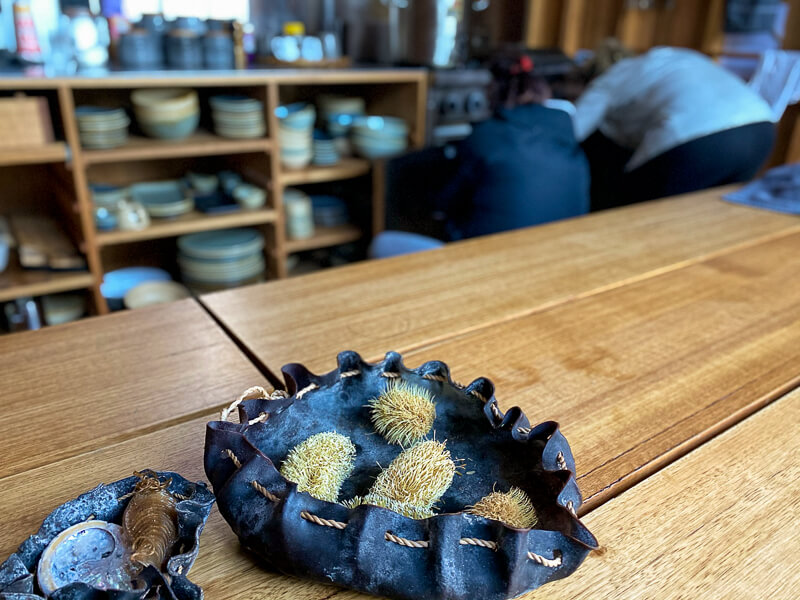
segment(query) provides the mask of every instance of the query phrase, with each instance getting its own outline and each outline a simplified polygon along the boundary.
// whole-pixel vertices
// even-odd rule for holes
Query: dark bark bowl
[[[215,492],[220,511],[242,543],[277,570],[396,599],[509,599],[573,572],[598,542],[575,515],[582,499],[574,477],[575,467],[570,448],[554,421],[532,427],[518,406],[501,413],[490,381],[482,377],[463,387],[452,381],[447,365],[434,360],[412,370],[405,367],[399,354],[391,352],[378,364],[365,363],[356,352],[341,352],[336,371],[317,376],[298,363],[282,368],[288,397],[254,398],[237,402],[240,423],[217,421],[207,424],[204,468]],[[278,468],[291,448],[311,435],[332,430],[350,437],[357,448],[356,468],[343,487],[340,500],[366,493],[381,465],[385,466],[401,451],[373,431],[366,403],[396,378],[429,389],[435,396],[437,415],[434,427],[436,439],[445,440],[453,458],[465,459],[465,466],[439,504],[439,515],[417,521],[377,506],[363,505],[354,509],[310,497],[280,475]],[[535,529],[519,529],[463,511],[494,489],[506,491],[512,484],[526,491],[535,504],[540,522]]]
[[[81,583],[74,583],[55,591],[49,598],[57,600],[137,600],[143,598],[157,586],[157,598],[173,600],[203,600],[203,590],[186,577],[199,552],[199,539],[215,499],[204,483],[193,483],[172,472],[155,472],[161,481],[171,480],[168,490],[185,498],[177,503],[179,540],[175,546],[176,552],[168,559],[166,573],[149,566],[140,575],[146,586],[134,592],[112,590],[102,591]],[[44,597],[36,586],[36,572],[40,557],[50,542],[64,530],[81,522],[94,519],[120,524],[129,499],[124,497],[132,491],[139,478],[133,476],[108,484],[102,484],[55,509],[43,522],[37,533],[29,537],[0,567],[0,600],[40,600]]]

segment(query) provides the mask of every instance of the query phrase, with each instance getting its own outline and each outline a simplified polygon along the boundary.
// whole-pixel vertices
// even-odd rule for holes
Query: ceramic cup
[[[126,200],[123,200],[118,203],[117,210],[117,214],[118,226],[120,230],[142,230],[149,226],[150,222],[150,218],[144,206],[140,203]]]

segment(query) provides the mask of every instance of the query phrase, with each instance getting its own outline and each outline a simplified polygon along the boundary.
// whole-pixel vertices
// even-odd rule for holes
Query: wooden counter
[[[580,487],[588,501],[580,512],[606,551],[589,557],[573,576],[546,586],[526,598],[591,599],[765,597],[790,599],[800,583],[797,576],[798,434],[800,368],[800,297],[794,284],[800,274],[800,219],[722,203],[717,190],[450,246],[444,249],[206,297],[218,324],[193,300],[8,338],[0,353],[12,376],[0,378],[0,404],[7,417],[0,426],[5,461],[0,476],[0,559],[12,551],[54,507],[101,482],[113,481],[144,467],[177,470],[190,479],[202,479],[203,425],[241,389],[264,382],[265,365],[275,371],[284,357],[306,361],[320,372],[334,367],[336,351],[351,347],[374,359],[390,348],[403,350],[409,367],[434,358],[448,362],[455,379],[493,378],[501,408],[522,405],[533,423],[557,418],[575,453]],[[189,577],[204,587],[207,598],[282,597],[310,600],[367,598],[360,594],[266,571],[244,551],[215,508],[202,537],[200,556]]]

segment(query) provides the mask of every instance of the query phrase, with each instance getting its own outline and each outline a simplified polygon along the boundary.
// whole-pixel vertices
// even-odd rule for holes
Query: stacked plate
[[[186,235],[178,238],[178,261],[184,281],[205,286],[218,286],[223,287],[234,286],[263,276],[265,265],[263,252],[264,242],[262,234],[252,229],[231,229]]]
[[[221,95],[209,98],[216,133],[224,137],[233,138],[255,138],[264,136],[266,132],[263,105],[260,101],[246,96],[230,95]]]
[[[346,156],[352,153],[348,135],[355,119],[365,115],[365,103],[364,98],[324,95],[318,98],[321,116],[328,133],[333,137],[335,146],[340,156]]]
[[[333,138],[321,130],[315,130],[313,136],[313,164],[319,166],[329,166],[338,163],[340,159],[338,151]]]
[[[130,195],[132,200],[141,204],[152,218],[173,218],[191,212],[194,208],[194,197],[181,182],[176,181],[162,181],[133,184],[130,188]]]
[[[195,131],[199,123],[200,111],[197,93],[193,90],[165,89],[143,89],[132,92],[131,97],[137,122],[145,134],[151,137],[163,139],[181,139],[189,136]]]
[[[348,223],[348,211],[346,202],[342,199],[337,197],[324,195],[316,195],[311,197],[314,224],[323,227],[334,227],[343,225]]]
[[[351,139],[354,147],[358,154],[369,159],[383,158],[398,155],[406,149],[408,144],[408,126],[404,120],[399,118],[386,116],[367,116],[354,119],[351,134]]]
[[[76,108],[76,115],[81,143],[84,148],[91,149],[107,149],[121,146],[127,143],[130,120],[122,108],[108,108],[96,106],[81,106]]]
[[[276,108],[276,114],[280,120],[279,141],[282,164],[288,168],[302,168],[308,165],[313,157],[313,151],[312,136],[314,123],[316,119],[316,111],[313,105],[305,103],[294,103]]]

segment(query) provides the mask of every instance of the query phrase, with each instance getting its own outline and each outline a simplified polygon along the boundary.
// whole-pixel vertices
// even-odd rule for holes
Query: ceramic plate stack
[[[178,261],[184,281],[193,286],[208,289],[231,287],[262,279],[265,268],[263,251],[264,241],[262,234],[253,229],[230,229],[186,235],[179,238],[177,243],[179,248]]]
[[[370,159],[388,157],[400,154],[408,147],[408,126],[403,119],[385,116],[367,116],[355,119],[351,132],[351,140],[356,151],[360,156]]]
[[[194,208],[194,197],[179,180],[174,181],[166,181],[150,182],[135,184],[130,187],[130,194],[133,201],[140,203],[152,218],[173,218],[191,212]]]
[[[122,108],[108,108],[96,106],[80,106],[75,110],[82,147],[89,149],[106,149],[118,147],[124,145],[128,139],[128,128],[130,120]]]
[[[313,155],[312,135],[316,114],[315,106],[305,103],[294,103],[276,108],[276,114],[280,120],[279,142],[282,164],[288,168],[303,168],[311,162]]]
[[[220,136],[231,138],[255,138],[264,136],[266,132],[263,105],[260,101],[246,96],[230,95],[222,95],[209,98],[215,130]]]
[[[317,166],[328,166],[333,165],[339,162],[340,157],[333,138],[326,133],[320,130],[315,130],[313,136],[313,164]]]
[[[151,137],[163,139],[180,139],[188,137],[195,131],[199,123],[200,111],[197,93],[192,90],[170,89],[143,89],[132,92],[131,97],[137,122],[145,134]]]
[[[340,156],[347,156],[352,154],[351,146],[348,136],[355,118],[365,116],[365,103],[364,98],[323,95],[318,98],[321,116],[328,133],[333,137],[335,146]]]

